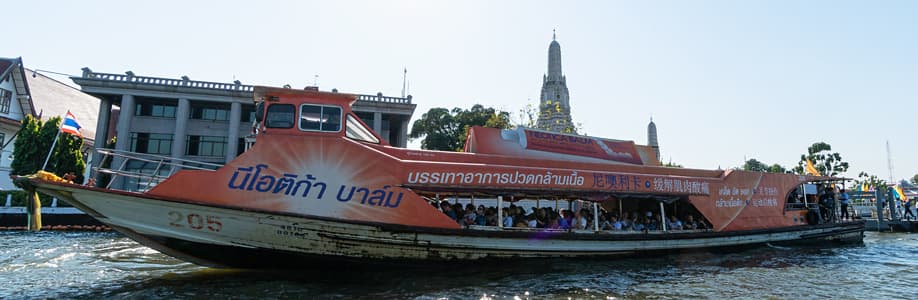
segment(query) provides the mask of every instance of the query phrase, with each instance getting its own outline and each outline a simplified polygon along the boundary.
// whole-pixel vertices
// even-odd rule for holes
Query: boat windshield
[[[289,128],[293,127],[295,116],[295,107],[290,104],[273,104],[268,107],[265,120],[265,126],[268,128]]]
[[[349,138],[361,141],[378,144],[379,140],[375,135],[352,115],[347,115],[346,132],[346,136]]]
[[[299,129],[305,131],[315,131],[338,132],[341,128],[341,108],[336,106],[329,106],[309,104],[302,104],[300,110],[300,118]]]

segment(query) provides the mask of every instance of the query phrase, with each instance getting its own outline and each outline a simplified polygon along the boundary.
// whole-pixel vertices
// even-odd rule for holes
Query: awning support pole
[[[598,215],[599,213],[598,206],[597,202],[593,202],[593,217],[594,231],[599,231],[599,227],[598,220],[599,220]]]
[[[498,214],[498,224],[499,228],[503,228],[503,197],[501,196],[497,196],[498,208],[497,206]]]
[[[661,217],[661,227],[663,231],[667,231],[666,222],[666,218],[664,206],[664,204],[662,201],[658,203],[660,203]]]

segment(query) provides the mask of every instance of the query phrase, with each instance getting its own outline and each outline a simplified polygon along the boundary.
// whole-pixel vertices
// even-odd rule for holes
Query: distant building
[[[97,73],[85,67],[81,76],[72,78],[84,91],[101,99],[95,137],[98,141],[107,141],[116,136],[115,149],[220,164],[230,161],[245,150],[245,137],[251,134],[255,108],[253,98],[253,86],[242,84],[238,81],[227,83],[196,81],[184,76],[180,79],[139,76],[130,71],[122,74]],[[357,115],[391,145],[399,147],[406,147],[409,121],[416,107],[411,98],[386,97],[379,93],[375,95],[359,95],[353,108]],[[157,165],[131,159],[126,166],[127,170],[153,173]],[[132,181],[128,180],[122,188],[131,189]],[[158,170],[167,174],[171,170]]]
[[[95,134],[95,126],[99,105],[99,100],[68,85],[24,67],[22,58],[0,58],[0,144],[3,148],[0,154],[0,189],[17,189],[9,178],[13,156],[15,137],[21,126],[22,120],[28,115],[46,120],[55,117],[63,117],[68,110],[72,112],[83,127],[82,132],[87,151],[92,147]],[[46,151],[51,149],[42,149]]]
[[[566,84],[566,76],[563,75],[562,71],[560,46],[553,33],[553,39],[549,46],[548,65],[548,73],[543,76],[543,83],[541,91],[539,107],[539,116],[537,120],[536,127],[540,129],[557,132],[572,133],[576,133],[576,129],[572,121],[571,114],[569,94]]]

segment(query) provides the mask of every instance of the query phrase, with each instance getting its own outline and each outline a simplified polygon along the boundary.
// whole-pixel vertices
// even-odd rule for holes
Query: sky
[[[657,127],[663,161],[701,169],[734,168],[749,158],[793,167],[812,142],[827,142],[850,163],[849,178],[863,171],[889,180],[888,158],[892,161],[894,180],[918,175],[918,133],[915,129],[918,95],[918,1],[344,1],[11,1],[4,4],[4,38],[0,44],[0,57],[22,57],[27,68],[79,75],[83,66],[102,73],[122,73],[129,70],[140,76],[177,78],[186,75],[195,80],[265,85],[303,87],[317,83],[321,90],[401,96],[405,69],[417,119],[432,107],[467,108],[478,103],[517,114],[528,104],[537,105],[553,29],[561,46],[563,70],[570,93],[573,119],[587,135],[647,143],[647,125],[652,116]],[[408,146],[418,148],[418,140]]]

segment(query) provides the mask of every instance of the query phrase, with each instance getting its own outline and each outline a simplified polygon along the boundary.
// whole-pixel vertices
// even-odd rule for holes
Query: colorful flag
[[[807,161],[805,169],[806,173],[817,176],[821,176],[821,174],[819,172],[808,158]]]
[[[896,193],[897,193],[900,200],[904,201],[908,200],[907,199],[904,192],[901,187],[901,186],[898,185],[893,188]]]
[[[73,114],[69,111],[68,111],[61,126],[60,131],[82,137],[81,133],[79,131],[82,127],[78,122]]]

